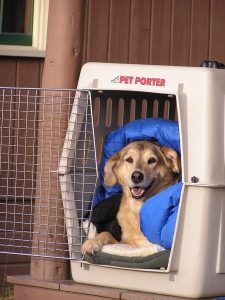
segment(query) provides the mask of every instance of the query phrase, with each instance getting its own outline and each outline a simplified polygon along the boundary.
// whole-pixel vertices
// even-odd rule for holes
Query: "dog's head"
[[[112,156],[107,162],[105,166],[105,184],[108,186],[112,186],[118,182],[126,195],[136,199],[144,200],[170,185],[176,182],[179,177],[180,169],[180,161],[179,156],[176,151],[166,147],[161,147],[152,142],[142,141],[137,141],[129,144],[119,152]]]

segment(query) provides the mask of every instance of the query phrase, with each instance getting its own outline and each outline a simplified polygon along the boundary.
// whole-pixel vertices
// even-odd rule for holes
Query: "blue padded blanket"
[[[157,118],[148,118],[133,121],[113,131],[107,136],[103,149],[103,154],[100,169],[99,185],[94,196],[94,205],[107,198],[121,192],[120,186],[116,185],[112,187],[108,187],[104,185],[104,167],[108,159],[114,154],[122,149],[126,145],[133,141],[144,140],[155,141],[162,146],[169,147],[180,153],[180,144],[178,123],[173,121]],[[171,249],[179,202],[182,187],[182,183],[177,183],[147,200],[142,207],[140,213],[141,230],[146,237],[152,242],[158,244],[167,249]]]

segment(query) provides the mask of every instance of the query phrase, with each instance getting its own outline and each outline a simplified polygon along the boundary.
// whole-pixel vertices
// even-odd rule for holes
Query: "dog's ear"
[[[167,164],[170,164],[174,173],[180,173],[181,169],[180,159],[178,153],[174,150],[170,148],[165,147],[161,147],[160,149],[163,154]]]
[[[116,163],[119,159],[120,156],[119,153],[116,153],[107,161],[105,166],[104,169],[104,181],[107,186],[112,186],[117,183],[117,178],[113,170]]]

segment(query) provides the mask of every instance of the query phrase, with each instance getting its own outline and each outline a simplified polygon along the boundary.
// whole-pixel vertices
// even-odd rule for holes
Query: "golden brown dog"
[[[117,213],[116,218],[121,228],[121,243],[137,246],[148,246],[151,244],[142,233],[140,229],[139,214],[140,209],[145,200],[171,185],[178,181],[180,174],[180,162],[179,155],[172,149],[165,147],[161,147],[154,143],[145,141],[137,141],[129,144],[120,151],[111,157],[106,164],[104,169],[105,175],[104,181],[107,186],[112,186],[117,183],[121,185],[123,193],[119,209]],[[111,233],[104,231],[92,238],[86,241],[82,246],[81,250],[83,254],[91,254],[101,250],[104,245],[118,243]]]

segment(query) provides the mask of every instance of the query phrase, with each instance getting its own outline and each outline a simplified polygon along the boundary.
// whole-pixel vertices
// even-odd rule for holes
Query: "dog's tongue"
[[[145,190],[145,189],[138,187],[134,187],[136,188],[132,188],[131,191],[132,195],[135,197],[140,197],[144,194]]]

